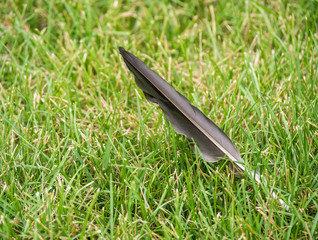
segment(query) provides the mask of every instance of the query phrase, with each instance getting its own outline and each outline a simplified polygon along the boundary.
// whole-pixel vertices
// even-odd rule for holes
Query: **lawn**
[[[0,3],[0,238],[53,239],[133,239],[318,239],[318,26],[317,1],[145,1],[60,0],[48,1],[29,1],[9,0]],[[119,45],[133,53],[165,79],[221,128],[234,142],[247,166],[259,170],[269,183],[259,185],[245,175],[238,177],[231,171],[228,160],[209,164],[194,154],[187,139],[173,130],[157,105],[147,102],[124,63],[118,51]],[[274,190],[289,206],[291,210],[286,210],[270,194]]]

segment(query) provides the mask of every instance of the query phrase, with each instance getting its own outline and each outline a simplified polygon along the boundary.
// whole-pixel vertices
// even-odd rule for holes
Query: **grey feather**
[[[123,48],[119,46],[119,51],[123,58],[128,68],[134,75],[137,86],[143,91],[148,101],[158,104],[162,110],[166,118],[171,124],[174,130],[179,133],[186,136],[189,140],[193,140],[196,144],[200,151],[201,156],[208,162],[216,162],[222,159],[226,156],[240,169],[244,172],[245,170],[244,162],[241,157],[240,154],[229,137],[197,108],[192,105],[189,101],[162,78],[149,68],[147,67],[145,63],[132,54],[128,52]],[[261,177],[257,172],[249,171],[249,176],[255,179],[258,183],[262,182],[266,184],[266,179]],[[280,201],[285,207],[289,207],[281,200]],[[271,195],[276,199],[277,197],[275,193]]]

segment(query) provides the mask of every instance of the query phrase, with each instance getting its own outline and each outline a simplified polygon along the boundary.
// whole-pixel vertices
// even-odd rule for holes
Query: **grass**
[[[159,1],[45,1],[9,1],[0,2],[0,236],[4,239],[22,238],[31,239],[111,238],[200,239],[315,239],[318,235],[318,102],[317,98],[318,28],[317,1]],[[259,186],[246,177],[236,178],[229,168],[227,162],[207,163],[193,154],[185,137],[178,135],[165,120],[159,108],[147,102],[125,66],[117,50],[121,45],[142,59],[206,114],[231,137],[247,164],[260,170],[267,178],[269,186]],[[290,212],[281,207],[278,201],[269,197],[273,189],[290,205]]]

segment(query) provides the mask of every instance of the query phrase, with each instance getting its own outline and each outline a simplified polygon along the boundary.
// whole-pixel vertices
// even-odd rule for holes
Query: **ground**
[[[18,238],[41,239],[99,238],[140,239],[315,239],[318,234],[318,196],[318,83],[318,26],[317,1],[115,1],[90,0],[70,1],[25,1],[11,0],[0,2],[0,237],[6,239]],[[261,172],[266,177],[269,186],[259,185],[246,176],[235,177],[226,160],[216,163],[208,163],[194,155],[186,138],[176,133],[166,121],[160,109],[147,101],[124,64],[118,51],[119,45],[135,54],[185,96],[221,128],[233,141],[248,166]],[[291,207],[288,212],[269,194],[274,191]]]

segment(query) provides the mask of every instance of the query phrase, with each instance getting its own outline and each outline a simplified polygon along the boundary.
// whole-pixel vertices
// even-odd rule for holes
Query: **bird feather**
[[[216,162],[227,157],[234,163],[237,168],[243,172],[246,170],[244,162],[230,138],[216,125],[209,119],[197,108],[192,105],[187,98],[178,92],[162,78],[149,68],[147,67],[145,63],[135,56],[121,47],[119,47],[119,51],[123,58],[128,68],[134,75],[137,86],[143,91],[148,101],[158,104],[162,110],[166,118],[171,124],[174,130],[179,133],[186,136],[190,140],[195,142],[200,151],[200,155],[208,162]],[[260,174],[254,171],[248,171],[248,175],[259,183],[267,184],[266,179],[260,176]],[[278,200],[287,208],[288,208],[287,204],[280,199]],[[272,196],[277,200],[277,195],[272,191]]]

